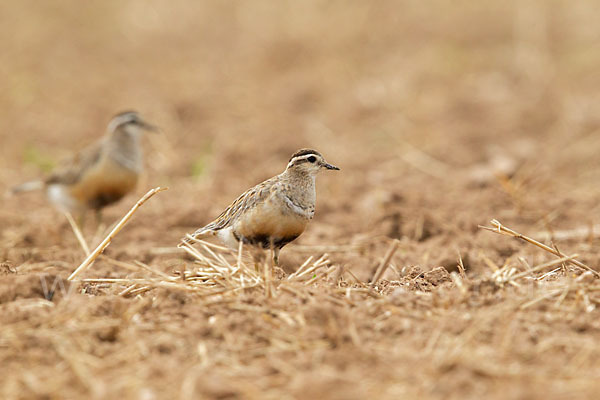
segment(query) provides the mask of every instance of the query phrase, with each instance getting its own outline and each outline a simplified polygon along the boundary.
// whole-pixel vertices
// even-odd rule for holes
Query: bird
[[[283,172],[245,191],[213,221],[183,239],[179,246],[191,245],[197,239],[215,236],[230,249],[237,249],[240,242],[259,248],[273,250],[273,264],[278,267],[280,249],[300,236],[315,213],[316,192],[315,179],[320,170],[341,170],[336,166],[328,163],[318,151],[311,149],[300,149],[293,154]]]
[[[101,217],[100,211],[105,207],[118,201],[134,189],[143,168],[143,158],[140,137],[143,131],[158,132],[157,127],[143,120],[137,111],[125,111],[117,114],[110,120],[104,136],[92,144],[65,160],[43,180],[28,182],[12,188],[11,194],[38,189],[44,189],[49,200],[58,210],[64,213],[76,213],[81,214],[88,210],[96,210],[99,221]]]

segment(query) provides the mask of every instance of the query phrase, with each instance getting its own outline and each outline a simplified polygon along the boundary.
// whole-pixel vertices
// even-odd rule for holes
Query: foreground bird
[[[53,205],[62,212],[69,213],[75,212],[80,213],[88,209],[99,211],[104,207],[119,200],[134,189],[143,167],[142,152],[140,140],[141,131],[157,131],[156,127],[144,121],[137,112],[128,111],[120,113],[113,117],[108,126],[106,134],[98,141],[78,153],[55,169],[45,180],[25,183],[12,189],[13,193],[37,189],[45,189],[48,198]]]
[[[294,240],[302,234],[308,223],[314,216],[316,196],[315,177],[324,168],[330,170],[340,170],[335,166],[327,163],[319,152],[309,149],[301,149],[292,155],[284,172],[259,184],[245,192],[239,197],[211,223],[199,229],[183,241],[187,243],[209,236],[216,236],[228,247],[236,250],[240,242],[265,249],[273,248],[273,264],[278,265],[279,253],[282,247]]]

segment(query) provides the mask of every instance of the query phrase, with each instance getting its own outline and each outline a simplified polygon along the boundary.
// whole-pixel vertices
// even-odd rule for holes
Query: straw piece
[[[379,265],[371,281],[371,284],[376,284],[381,278],[387,269],[390,261],[394,254],[397,250],[400,244],[399,240],[395,239],[390,246],[385,256]]]
[[[490,223],[494,227],[479,226],[479,228],[487,230],[496,233],[514,237],[525,241],[538,247],[559,257],[565,257],[567,256],[556,249],[543,244],[533,239],[519,233],[502,225],[498,220],[493,219]],[[595,276],[600,277],[600,273],[583,263],[577,260],[572,259],[567,261],[569,263],[592,272]]]
[[[70,212],[65,212],[64,214],[70,225],[79,243],[84,251],[84,252],[87,257],[90,253],[89,247],[86,242],[80,229],[77,225]]]
[[[578,255],[576,254],[570,256],[564,257],[539,265],[521,273],[515,274],[507,278],[506,281],[511,280],[515,280],[520,278],[525,277],[535,272],[557,265],[567,262],[572,261]]]
[[[157,187],[157,188],[152,189],[145,194],[118,223],[109,234],[98,246],[79,266],[68,278],[69,281],[73,280],[78,275],[90,266],[111,242],[114,238],[131,218],[138,208],[144,204],[149,199],[155,194],[168,189],[166,188]]]

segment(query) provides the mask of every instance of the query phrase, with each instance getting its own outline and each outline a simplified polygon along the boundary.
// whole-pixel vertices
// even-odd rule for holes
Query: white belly
[[[49,200],[59,211],[63,212],[78,212],[83,210],[84,206],[76,199],[71,196],[68,188],[63,185],[59,184],[52,184],[47,186],[47,196]]]
[[[221,241],[224,244],[228,247],[234,250],[238,250],[238,242],[235,237],[233,233],[233,228],[231,227],[227,227],[216,232],[216,235]]]

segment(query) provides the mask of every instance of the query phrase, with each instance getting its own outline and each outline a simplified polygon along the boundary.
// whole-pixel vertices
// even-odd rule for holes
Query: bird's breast
[[[278,207],[266,202],[243,214],[234,225],[234,231],[238,236],[246,238],[250,241],[254,238],[269,238],[275,242],[285,239],[289,242],[302,234],[309,220],[297,214],[288,212],[283,207]]]
[[[70,187],[70,193],[72,197],[91,208],[101,208],[120,199],[134,189],[137,183],[139,174],[107,158],[102,160],[96,165],[86,171],[78,182]]]

